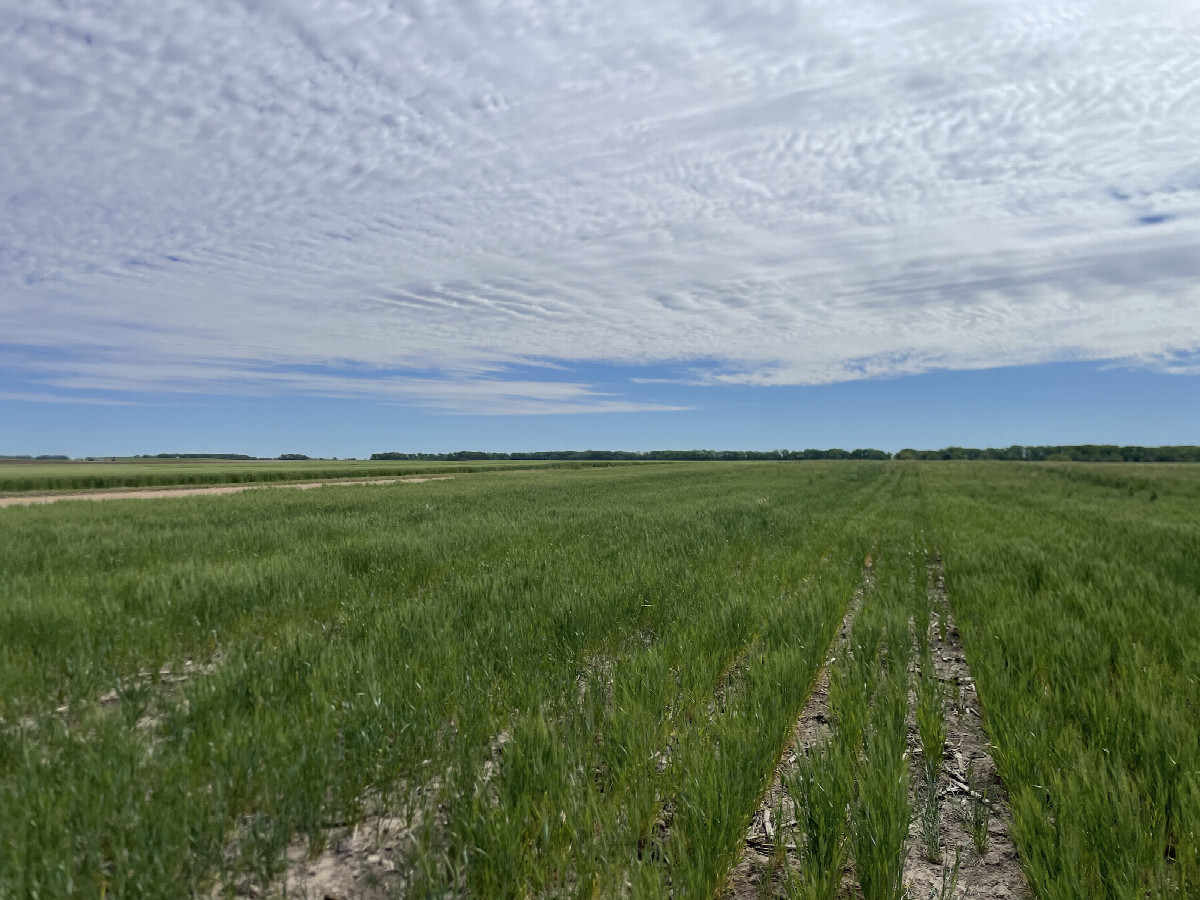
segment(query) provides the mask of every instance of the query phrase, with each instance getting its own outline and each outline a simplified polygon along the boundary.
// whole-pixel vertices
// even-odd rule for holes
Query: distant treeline
[[[986,460],[1108,462],[1200,462],[1200,446],[1177,446],[1153,447],[1101,445],[1037,446],[1015,445],[1007,448],[974,448],[952,447],[936,450],[919,450],[905,449],[894,455],[896,459],[939,460]]]
[[[140,459],[203,459],[226,460],[262,460],[271,458],[257,457],[244,454],[226,453],[159,453],[153,455],[149,454],[139,455],[131,458]],[[297,453],[284,453],[273,459],[280,460],[311,460],[309,456]]]
[[[857,449],[850,451],[840,449],[822,450],[809,449],[801,451],[777,450],[768,451],[696,450],[617,451],[609,450],[559,451],[546,451],[523,453],[497,453],[478,451],[460,451],[452,453],[411,453],[389,452],[372,454],[370,460],[451,461],[480,460],[510,460],[533,461],[556,460],[584,461],[688,461],[793,460],[825,460],[829,459],[890,460],[892,454],[876,449]]]
[[[571,450],[504,453],[479,451],[460,451],[449,453],[406,453],[393,451],[371,454],[371,461],[644,461],[760,461],[783,460],[964,460],[1111,462],[1200,462],[1200,446],[1149,447],[1105,445],[1028,446],[1014,445],[1006,448],[976,448],[950,447],[937,450],[904,449],[895,454],[875,449],[820,449],[755,451],[739,450],[657,450],[653,451]],[[251,461],[264,458],[232,453],[161,453],[138,455],[132,459],[193,459]],[[0,455],[2,460],[68,460],[66,455]],[[284,453],[277,460],[309,460],[304,454]]]
[[[894,455],[878,449],[780,450],[764,451],[698,450],[616,451],[612,450],[548,451],[524,453],[499,453],[479,451],[461,451],[450,453],[413,453],[389,452],[371,454],[370,460],[447,461],[492,460],[573,460],[686,461],[797,460],[975,460],[1106,462],[1200,462],[1200,447],[1192,446],[1146,447],[1106,445],[1036,446],[1014,445],[1006,448],[974,448],[952,447],[935,450],[904,449]]]

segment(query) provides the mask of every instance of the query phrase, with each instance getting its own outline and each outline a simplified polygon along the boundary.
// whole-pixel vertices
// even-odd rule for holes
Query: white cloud
[[[1200,160],[1200,96],[1194,75],[1200,10],[1181,5],[992,0],[669,3],[326,2],[141,0],[122,4],[0,0],[0,301],[8,345],[22,347],[23,372],[61,390],[290,391],[377,397],[459,411],[592,411],[655,408],[573,383],[504,379],[503,366],[534,361],[696,364],[696,382],[800,383],[1072,359],[1157,359],[1200,348]],[[38,361],[37,347],[63,354],[52,370]],[[421,380],[387,374],[400,369],[444,372]]]
[[[156,392],[185,395],[270,396],[304,393],[316,396],[415,405],[444,412],[486,415],[676,411],[686,407],[646,401],[632,402],[577,382],[506,378],[485,370],[423,375],[384,373],[368,368],[325,367],[289,369],[250,364],[231,358],[196,362],[188,360],[157,360],[149,366],[142,361],[93,349],[86,358],[37,360],[11,353],[0,354],[0,360],[8,369],[29,371],[39,382],[59,392],[0,391],[0,399],[42,402],[145,405],[124,400],[107,399],[103,392]]]
[[[0,400],[37,403],[42,404],[46,403],[88,405],[115,405],[119,406],[142,405],[133,401],[121,400],[104,397],[84,396],[66,396],[43,392],[5,391],[0,391]]]

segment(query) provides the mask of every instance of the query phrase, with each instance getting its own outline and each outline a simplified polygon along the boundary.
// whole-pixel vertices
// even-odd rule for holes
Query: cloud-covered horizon
[[[452,412],[601,412],[672,407],[601,390],[575,375],[573,365],[668,365],[695,384],[790,385],[1071,360],[1118,360],[1185,373],[1200,341],[1200,10],[1177,4],[1005,0],[589,3],[264,0],[0,3],[0,302],[6,326],[0,363],[29,383],[28,396],[100,392],[306,393],[411,403]],[[545,363],[553,381],[514,374]]]

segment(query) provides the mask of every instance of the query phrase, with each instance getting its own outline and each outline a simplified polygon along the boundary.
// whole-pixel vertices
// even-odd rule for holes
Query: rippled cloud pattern
[[[572,364],[670,365],[671,377],[698,383],[814,384],[937,370],[1107,358],[1190,372],[1200,335],[1200,6],[1175,2],[1057,2],[1042,0],[902,0],[507,2],[428,0],[0,0],[0,364],[50,392],[304,393],[375,398],[458,412],[588,412],[662,407],[596,389],[572,375]]]

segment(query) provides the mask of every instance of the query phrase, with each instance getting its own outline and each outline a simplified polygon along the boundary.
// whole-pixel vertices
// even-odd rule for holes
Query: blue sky
[[[630,0],[541,2],[246,0],[0,0],[0,452],[96,454],[166,450],[359,455],[378,449],[883,446],[1095,441],[1200,443],[1195,404],[1200,337],[1200,88],[1194,74],[1200,6],[1160,0],[1124,4],[1077,0]]]
[[[236,398],[199,396],[183,401],[171,394],[139,396],[125,405],[0,401],[0,452],[63,453],[74,456],[172,452],[240,452],[264,456],[300,451],[314,456],[361,457],[387,450],[442,452],[463,449],[509,451],[599,448],[642,450],[672,448],[805,449],[874,447],[884,449],[1095,443],[1156,445],[1196,443],[1200,408],[1200,377],[1081,362],[929,374],[811,386],[638,384],[629,371],[595,367],[583,373],[589,382],[648,405],[671,405],[678,409],[658,412],[460,415],[364,400],[294,396]]]

